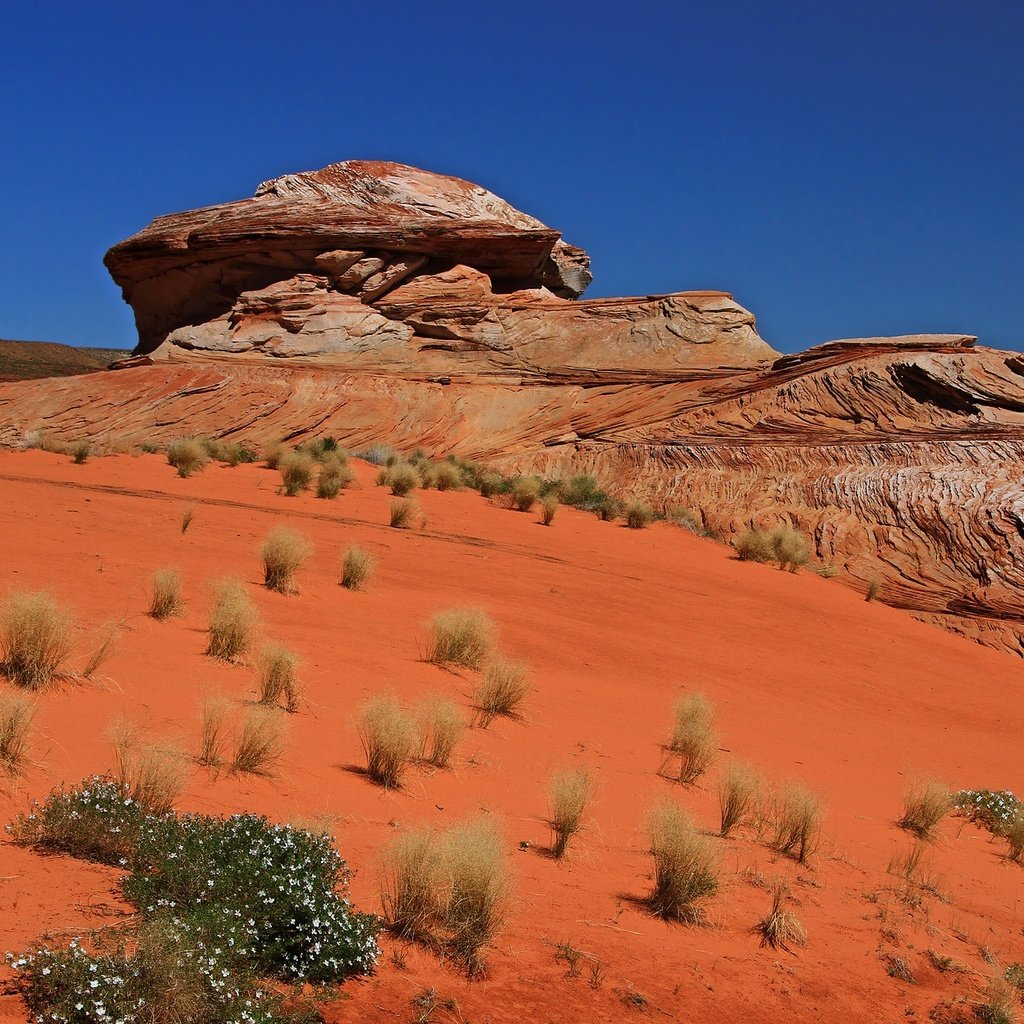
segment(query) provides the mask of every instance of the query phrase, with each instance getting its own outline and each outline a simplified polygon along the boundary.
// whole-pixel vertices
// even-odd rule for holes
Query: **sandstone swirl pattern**
[[[134,310],[140,336],[135,359],[117,371],[79,379],[0,385],[0,442],[13,445],[40,428],[56,438],[138,443],[201,432],[256,444],[328,433],[355,447],[378,441],[484,458],[510,470],[594,473],[612,488],[700,509],[709,526],[728,531],[785,519],[809,531],[819,556],[858,587],[877,577],[882,599],[993,646],[1024,654],[1024,363],[1018,355],[977,347],[970,336],[937,335],[836,341],[794,356],[780,356],[758,336],[754,317],[724,292],[691,292],[623,299],[580,299],[590,279],[588,254],[477,185],[399,165],[352,161],[263,183],[253,198],[159,218],[107,254],[106,263]]]

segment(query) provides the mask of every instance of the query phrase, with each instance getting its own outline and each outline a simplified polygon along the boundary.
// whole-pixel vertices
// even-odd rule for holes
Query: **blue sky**
[[[131,315],[101,264],[103,252],[159,214],[248,196],[262,179],[347,158],[393,159],[475,180],[548,223],[591,252],[595,280],[587,295],[646,294],[694,288],[724,288],[757,314],[763,337],[786,352],[837,337],[933,331],[974,332],[984,344],[1024,348],[1024,4],[1017,2],[761,3],[468,3],[183,3],[172,6],[119,3],[6,4],[0,46],[0,102],[4,139],[0,152],[0,336],[128,347],[136,341]]]

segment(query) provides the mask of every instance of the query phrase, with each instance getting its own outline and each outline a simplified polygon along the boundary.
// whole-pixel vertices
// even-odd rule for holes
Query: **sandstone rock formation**
[[[136,313],[140,339],[134,366],[81,380],[0,386],[0,443],[16,445],[26,432],[44,428],[55,438],[139,443],[201,432],[254,444],[331,434],[353,448],[380,441],[485,459],[506,469],[559,475],[592,471],[611,489],[698,510],[709,527],[729,533],[751,524],[795,523],[812,535],[817,556],[857,587],[877,578],[882,599],[999,648],[1024,653],[1024,361],[1019,355],[977,347],[971,336],[941,335],[843,340],[782,357],[758,336],[753,316],[723,292],[692,292],[628,299],[579,299],[589,279],[587,254],[477,185],[396,165],[350,162],[266,182],[252,199],[161,218],[107,254],[107,264]]]

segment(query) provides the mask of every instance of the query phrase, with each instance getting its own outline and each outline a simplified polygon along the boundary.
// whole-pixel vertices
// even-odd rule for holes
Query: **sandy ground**
[[[420,494],[429,522],[420,533],[388,529],[389,493],[373,485],[376,468],[357,463],[359,485],[332,502],[278,495],[278,474],[256,466],[216,466],[182,481],[160,456],[113,456],[74,466],[66,457],[32,451],[0,454],[0,590],[47,589],[73,609],[79,622],[72,667],[82,666],[104,622],[124,617],[115,652],[93,681],[67,681],[40,697],[31,766],[22,780],[0,788],[0,820],[7,821],[31,798],[113,766],[107,725],[125,713],[153,739],[196,750],[199,705],[210,692],[230,695],[242,707],[255,691],[252,666],[223,666],[203,657],[210,581],[230,575],[243,579],[260,609],[265,637],[285,643],[301,655],[306,704],[291,718],[288,750],[273,779],[193,772],[179,807],[213,813],[256,811],[285,822],[330,816],[339,847],[353,870],[352,897],[361,909],[379,910],[379,852],[400,827],[426,822],[441,827],[484,812],[498,820],[508,848],[515,898],[483,980],[470,980],[426,951],[386,940],[376,975],[347,983],[325,1013],[329,1021],[414,1021],[411,1000],[429,986],[454,1003],[434,1021],[614,1021],[645,1016],[684,1021],[924,1021],[937,1003],[976,996],[999,966],[1024,959],[1024,869],[1007,863],[988,834],[951,817],[926,857],[931,889],[908,898],[888,866],[910,841],[893,823],[910,780],[931,775],[959,787],[1024,788],[1018,742],[1024,730],[1024,662],[941,632],[805,571],[795,575],[736,560],[729,549],[665,524],[636,532],[563,507],[550,529],[468,492]],[[503,651],[529,664],[534,685],[522,723],[504,720],[466,734],[450,771],[411,773],[404,791],[384,793],[353,769],[363,760],[352,718],[365,696],[389,691],[410,702],[436,692],[467,703],[473,678],[425,664],[420,655],[430,615],[453,605],[483,606],[498,624]],[[744,832],[720,844],[722,884],[704,928],[672,926],[651,917],[638,902],[651,885],[643,819],[660,798],[676,800],[709,829],[717,828],[717,777],[730,756],[748,760],[773,780],[798,779],[818,791],[827,807],[825,842],[809,866],[796,866]],[[65,937],[116,921],[128,910],[118,896],[116,871],[0,844],[0,949],[19,950],[44,933]],[[722,750],[697,787],[681,787],[656,774],[678,694],[700,690],[716,704]],[[545,785],[552,770],[576,764],[592,768],[598,787],[587,827],[562,864],[548,858]],[[299,528],[316,547],[297,596],[274,595],[260,586],[259,543],[277,523]],[[794,954],[761,949],[752,928],[769,906],[764,882],[777,876],[789,879],[810,942]],[[161,624],[146,616],[150,575],[164,565],[182,570],[188,607],[184,616]],[[380,565],[370,592],[354,594],[337,585],[340,554],[353,542],[373,552]],[[588,954],[578,977],[568,977],[555,947],[566,942]],[[914,985],[888,976],[883,955],[904,957],[917,979]],[[928,963],[927,949],[954,958],[966,970],[941,973]],[[18,999],[0,994],[0,1021],[26,1019]],[[181,534],[182,512],[194,507],[194,526]]]

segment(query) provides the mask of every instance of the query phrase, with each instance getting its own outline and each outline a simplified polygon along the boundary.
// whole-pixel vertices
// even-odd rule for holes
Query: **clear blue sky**
[[[6,3],[0,35],[0,165],[0,336],[108,346],[134,345],[133,319],[100,262],[105,250],[159,214],[244,197],[263,179],[348,158],[392,159],[458,175],[485,185],[591,251],[595,279],[588,295],[643,294],[695,288],[726,288],[758,316],[761,333],[778,348],[790,351],[836,337],[931,331],[967,331],[994,345],[1024,348],[1024,2],[735,2],[405,3],[189,2],[174,3]]]

